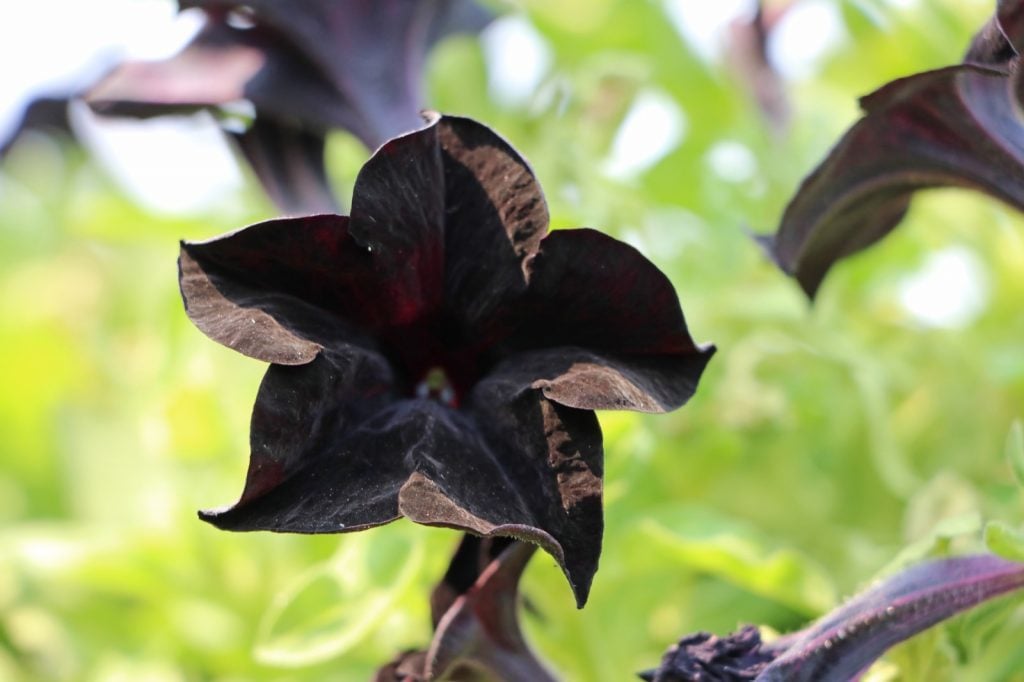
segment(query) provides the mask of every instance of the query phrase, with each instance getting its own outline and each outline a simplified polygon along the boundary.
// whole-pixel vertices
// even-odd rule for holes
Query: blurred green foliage
[[[621,680],[656,663],[666,646],[692,630],[728,631],[750,621],[782,632],[798,627],[878,575],[926,556],[982,548],[982,528],[994,551],[1023,557],[1020,425],[1024,404],[1024,219],[992,201],[960,190],[923,193],[893,236],[835,269],[813,307],[763,257],[747,232],[771,230],[791,192],[856,115],[855,98],[895,77],[954,62],[993,7],[988,0],[886,3],[881,0],[835,0],[846,33],[809,76],[787,83],[793,117],[787,134],[772,134],[737,75],[722,62],[701,60],[686,46],[656,0],[527,0],[520,9],[547,42],[553,60],[534,97],[503,106],[489,95],[485,58],[477,42],[462,38],[443,44],[429,63],[430,105],[487,121],[530,158],[547,194],[555,227],[592,225],[629,241],[670,274],[695,336],[720,347],[692,404],[669,416],[603,413],[607,461],[605,550],[587,608],[576,612],[567,584],[549,556],[538,554],[525,577],[525,626],[535,646],[567,680]],[[121,681],[359,680],[402,648],[422,646],[430,635],[426,597],[457,541],[455,533],[398,523],[359,535],[315,537],[222,533],[196,520],[193,510],[231,501],[240,488],[247,460],[248,415],[264,366],[210,342],[187,322],[176,284],[177,239],[210,237],[272,214],[252,180],[229,209],[184,216],[149,212],[114,185],[99,163],[74,146],[27,136],[0,168],[0,680]],[[873,680],[1024,680],[1024,611],[1013,597],[972,612],[893,651],[868,677]],[[924,324],[901,303],[900,288],[937,253],[955,246],[982,263],[983,300],[974,317],[949,329]],[[678,106],[686,123],[681,142],[634,179],[616,179],[601,171],[632,102],[642,92],[662,93]],[[330,140],[330,171],[343,197],[368,153],[340,132]],[[716,162],[724,150],[749,162],[749,173],[731,173]]]

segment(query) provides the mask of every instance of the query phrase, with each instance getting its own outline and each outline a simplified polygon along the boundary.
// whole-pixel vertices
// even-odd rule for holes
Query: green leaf
[[[967,536],[977,537],[977,533],[982,530],[983,522],[981,515],[975,511],[971,511],[942,519],[935,523],[926,535],[903,548],[896,557],[879,572],[877,576],[888,576],[931,557],[943,556],[949,553],[953,540]]]
[[[640,528],[654,541],[668,550],[675,559],[696,570],[708,573],[749,591],[778,602],[801,613],[818,614],[831,608],[836,600],[832,581],[822,569],[806,556],[789,549],[772,550],[750,529],[735,521],[698,509],[685,509],[671,515],[671,519],[645,520]]]
[[[257,633],[254,655],[262,663],[290,667],[308,666],[343,654],[367,639],[380,627],[395,605],[410,587],[424,564],[424,543],[409,539],[408,533],[397,534],[377,531],[346,537],[338,554],[330,560],[311,569],[275,598],[261,620]]]
[[[990,551],[1004,558],[1016,561],[1024,561],[1024,532],[1020,531],[1001,521],[991,521],[985,526],[984,538],[986,545]]]
[[[1005,452],[1015,479],[1019,485],[1024,486],[1024,424],[1019,418],[1013,422],[1008,433],[1005,448]]]

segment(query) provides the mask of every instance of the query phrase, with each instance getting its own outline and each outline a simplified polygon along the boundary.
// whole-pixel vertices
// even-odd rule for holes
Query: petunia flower
[[[633,248],[588,228],[547,233],[548,213],[542,192],[525,161],[489,128],[466,118],[435,117],[426,127],[383,144],[357,175],[351,216],[320,215],[263,222],[209,241],[183,243],[179,262],[182,293],[189,318],[208,336],[251,357],[272,363],[260,387],[251,421],[251,459],[244,491],[234,507],[201,515],[219,528],[317,533],[355,531],[406,517],[418,523],[456,528],[479,535],[512,537],[540,545],[559,562],[582,606],[597,566],[602,535],[602,440],[594,409],[672,410],[689,400],[714,349],[692,341],[673,287],[665,275]]]
[[[720,638],[704,633],[686,637],[667,651],[658,669],[640,674],[648,682],[846,682],[857,678],[890,648],[936,624],[975,606],[1024,587],[1024,565],[989,555],[976,555],[927,562],[910,568],[863,592],[807,628],[769,643],[763,643],[756,628],[749,626],[728,637]]]
[[[829,269],[837,261],[878,241],[903,220],[915,191],[935,187],[962,187],[982,191],[1024,211],[1024,120],[1021,116],[1024,75],[1019,67],[1024,41],[1024,0],[999,0],[996,17],[976,36],[962,64],[901,78],[860,99],[865,114],[842,138],[823,162],[806,178],[786,208],[776,235],[764,240],[771,255],[785,271],[795,277],[808,295],[813,297]]]
[[[483,539],[466,534],[458,547],[447,573],[432,595],[431,604],[434,633],[428,650],[405,652],[378,671],[373,682],[418,682],[437,679],[519,682],[551,682],[554,678],[528,647],[519,627],[518,616],[519,597],[517,584],[535,550],[533,545],[501,539]]]
[[[241,3],[222,0],[178,0],[182,9],[201,8],[207,21],[194,40],[177,55],[162,62],[126,62],[88,92],[87,98],[98,112],[116,115],[147,116],[224,106],[247,99],[255,108],[255,119],[247,131],[233,136],[273,200],[288,214],[336,210],[337,203],[327,183],[323,157],[325,133],[332,128],[347,129],[371,149],[398,134],[419,128],[423,106],[422,71],[428,50],[442,38],[455,33],[480,31],[490,20],[491,14],[470,0],[290,0],[251,0]]]

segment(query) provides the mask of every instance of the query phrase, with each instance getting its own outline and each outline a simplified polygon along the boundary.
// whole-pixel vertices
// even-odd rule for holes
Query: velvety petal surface
[[[876,242],[890,232],[906,215],[914,191],[934,187],[964,187],[984,192],[1024,211],[1024,120],[1021,116],[1021,71],[1005,61],[1018,59],[1015,47],[1024,42],[1024,2],[1001,1],[996,19],[980,32],[968,52],[966,64],[918,74],[892,82],[861,100],[865,115],[844,136],[823,162],[805,179],[785,211],[776,234],[764,242],[779,265],[796,279],[812,298],[833,263]]]
[[[331,347],[306,366],[271,366],[261,386],[253,412],[249,477],[239,503],[228,509],[203,514],[203,518],[229,530],[269,530],[312,533],[350,531],[384,523],[403,515],[418,523],[456,528],[480,535],[514,537],[540,545],[562,565],[582,606],[597,566],[601,535],[601,433],[593,413],[555,405],[535,391],[485,381],[475,390],[467,410],[454,410],[433,400],[397,399],[391,392],[391,376],[380,355],[356,348],[337,353]]]
[[[601,552],[603,454],[595,408],[627,408],[655,412],[676,408],[688,399],[714,349],[693,343],[671,282],[634,249],[590,229],[546,233],[548,214],[541,190],[527,164],[502,138],[469,119],[431,115],[426,126],[382,144],[357,177],[350,218],[326,214],[268,221],[213,240],[181,245],[181,288],[189,316],[211,339],[271,363],[253,410],[250,475],[238,504],[203,516],[224,529],[339,533],[385,523],[402,515],[422,524],[452,527],[488,538],[513,538],[539,545],[553,556],[566,573],[579,605],[585,603]]]
[[[388,141],[367,161],[358,174],[353,193],[350,233],[370,254],[384,291],[364,290],[361,295],[378,298],[381,305],[390,306],[389,324],[393,326],[408,325],[424,315],[433,312],[440,306],[444,261],[444,174],[437,138],[436,120],[420,130]]]
[[[436,124],[444,165],[445,231],[444,242],[447,259],[445,273],[445,306],[476,334],[484,333],[480,343],[491,343],[508,329],[479,329],[482,324],[492,321],[497,311],[525,291],[529,265],[547,231],[549,217],[543,193],[526,161],[503,139],[487,127],[469,119],[445,116]]]
[[[435,271],[427,262],[421,270],[401,270],[398,259],[411,254],[376,250],[353,235],[348,218],[332,214],[263,222],[213,240],[182,243],[179,263],[181,290],[190,319],[210,337],[251,357],[281,364],[297,364],[310,361],[326,340],[352,334],[351,325],[368,332],[398,325],[419,315],[437,287],[421,281]]]
[[[475,528],[467,522],[466,527],[480,534],[509,536],[539,544],[555,558],[566,574],[580,607],[585,603],[600,557],[603,528],[602,496],[603,451],[600,427],[594,412],[567,407],[546,399],[540,391],[524,387],[504,376],[495,374],[484,379],[473,390],[464,409],[478,425],[506,476],[517,485],[530,516],[532,528],[509,515],[497,517],[487,508],[488,500],[474,491],[468,490],[461,495],[476,501],[465,509],[485,522]],[[402,512],[419,522],[429,523],[432,512],[427,504],[405,501]],[[452,483],[463,483],[460,479],[447,484],[454,493],[457,489]],[[501,523],[506,527],[499,531],[488,526]]]
[[[532,263],[528,292],[513,306],[516,330],[506,344],[520,351],[495,370],[516,382],[542,389],[547,397],[566,406],[585,409],[631,409],[657,413],[677,408],[692,397],[699,379],[715,348],[698,346],[689,334],[676,292],[667,277],[634,248],[591,229],[559,230],[545,237]]]
[[[353,347],[342,352],[332,346],[308,364],[298,366],[272,365],[263,379],[254,408],[250,430],[250,462],[245,487],[239,501],[230,508],[200,513],[202,518],[221,528],[231,530],[271,530],[309,533],[353,531],[398,519],[397,494],[411,467],[403,459],[405,441],[412,437],[389,407],[394,404],[389,366],[380,355]]]

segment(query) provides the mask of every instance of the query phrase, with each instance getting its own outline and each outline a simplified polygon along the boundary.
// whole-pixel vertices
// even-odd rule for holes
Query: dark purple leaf
[[[923,73],[895,81],[860,100],[866,115],[848,131],[821,165],[806,178],[785,211],[777,234],[765,241],[772,255],[784,270],[796,278],[809,296],[813,296],[830,267],[840,259],[866,247],[888,234],[904,217],[915,191],[935,187],[964,187],[981,191],[1024,210],[1024,129],[1020,116],[1021,77],[1015,50],[1008,45],[1020,46],[1023,20],[1020,0],[1003,0],[998,13],[999,37],[986,28],[967,56],[974,62]],[[994,62],[994,58],[1012,56],[1011,62]]]
[[[756,678],[760,682],[846,682],[861,672],[893,646],[936,624],[983,602],[1024,587],[1024,565],[988,555],[977,555],[930,562],[913,567],[862,593],[809,628],[774,645],[774,650],[784,645],[784,651]]]
[[[984,602],[1024,587],[1024,565],[989,555],[978,555],[933,561],[912,567],[859,594],[809,627],[766,644],[762,642],[755,628],[749,626],[725,639],[702,633],[684,638],[666,653],[659,668],[640,675],[651,682],[672,682],[688,680],[714,682],[845,682],[857,678],[890,648],[936,624]]]
[[[609,407],[661,411],[681,405],[691,395],[713,349],[694,345],[670,282],[635,250],[591,230],[562,230],[546,237],[547,217],[543,196],[529,168],[512,148],[482,125],[466,119],[438,117],[422,129],[385,143],[364,167],[357,180],[351,218],[327,215],[264,222],[208,242],[183,244],[180,262],[182,291],[189,317],[210,337],[252,357],[272,362],[253,409],[251,472],[238,504],[203,516],[223,529],[339,533],[385,523],[403,514],[415,522],[531,541],[552,554],[563,568],[582,606],[601,555],[602,436],[592,409]]]

